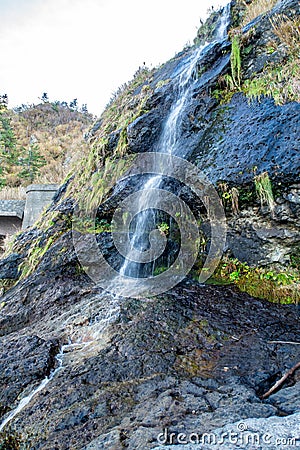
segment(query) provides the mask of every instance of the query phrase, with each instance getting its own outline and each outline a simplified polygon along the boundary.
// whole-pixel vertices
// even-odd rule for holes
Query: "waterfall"
[[[163,176],[157,175],[152,175],[144,184],[140,192],[140,198],[138,206],[138,213],[131,239],[131,244],[128,250],[123,264],[120,270],[120,275],[135,278],[141,278],[151,275],[148,270],[145,275],[144,266],[134,260],[133,256],[137,250],[142,253],[149,249],[149,233],[156,228],[156,216],[155,209],[159,209],[159,200],[157,191],[161,186],[163,180]],[[212,43],[208,43],[194,50],[185,61],[179,72],[174,80],[174,88],[175,94],[173,103],[159,139],[158,148],[158,152],[175,155],[180,151],[179,138],[181,131],[181,126],[186,107],[193,91],[194,86],[197,81],[197,67],[198,63],[201,58],[201,53]],[[222,42],[227,36],[227,30],[230,18],[230,3],[224,9],[219,21],[215,42]]]
[[[116,320],[119,314],[119,295],[104,293],[98,295],[87,305],[79,305],[74,314],[68,317],[65,324],[86,313],[91,319],[88,325],[89,331],[88,336],[90,340],[84,342],[81,335],[75,335],[75,341],[62,346],[60,352],[56,355],[57,367],[47,376],[26,396],[22,398],[17,407],[8,413],[0,425],[0,431],[24,409],[30,402],[55,376],[63,367],[64,356],[66,352],[75,350],[84,349],[102,336],[109,324]],[[136,217],[130,243],[124,262],[119,272],[120,276],[136,279],[142,277],[152,275],[147,271],[143,271],[143,265],[135,261],[133,257],[137,250],[141,253],[146,252],[149,247],[149,234],[156,228],[157,216],[155,211],[159,206],[159,199],[156,191],[162,186],[163,176],[159,175],[151,175],[145,182],[141,190],[138,205],[139,213]],[[158,144],[158,152],[173,155],[180,151],[179,139],[183,117],[197,80],[197,67],[201,54],[210,43],[194,50],[185,60],[174,80],[174,100],[160,136]],[[224,9],[220,18],[216,37],[216,41],[223,41],[226,37],[230,14],[230,3]],[[113,283],[121,282],[116,278]]]

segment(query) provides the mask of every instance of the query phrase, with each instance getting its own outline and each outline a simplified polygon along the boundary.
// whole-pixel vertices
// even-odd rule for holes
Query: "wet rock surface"
[[[246,184],[252,181],[255,171],[260,172],[268,171],[270,177],[289,184],[293,184],[299,172],[299,157],[300,143],[298,130],[300,107],[299,103],[291,103],[281,106],[275,106],[273,100],[267,99],[249,104],[249,100],[240,94],[236,94],[230,104],[222,107],[213,112],[211,121],[205,135],[205,139],[201,139],[190,159],[196,161],[200,168],[206,172],[212,181],[225,180],[230,183],[241,183]]]
[[[119,299],[119,313],[105,331],[97,334],[97,317],[105,317],[105,311],[111,309],[110,298],[80,279],[80,289],[69,285],[69,291],[59,278],[50,284],[45,281],[43,291],[31,284],[31,302],[42,314],[30,316],[30,325],[19,330],[18,337],[7,329],[1,349],[0,363],[6,368],[5,379],[1,379],[2,388],[13,387],[7,390],[2,404],[13,406],[17,396],[21,397],[53,368],[53,354],[58,352],[57,339],[62,344],[73,340],[91,343],[85,347],[79,345],[67,351],[64,357],[63,367],[47,385],[13,421],[14,426],[26,433],[33,433],[33,441],[35,449],[128,448],[133,450],[153,448],[160,444],[156,437],[165,430],[175,433],[203,433],[236,421],[252,418],[266,418],[281,415],[289,415],[299,411],[295,397],[299,389],[299,373],[290,378],[280,391],[263,402],[260,397],[276,380],[300,359],[300,350],[298,345],[270,343],[274,341],[299,341],[299,312],[296,306],[277,306],[238,293],[234,288],[201,286],[189,281],[156,298],[139,300]],[[2,321],[9,310],[11,322],[27,306],[21,303],[27,286],[23,286],[19,291],[19,297],[6,296],[7,305],[1,312]],[[15,371],[16,359],[22,361],[19,372],[23,366],[26,377]],[[12,346],[19,349],[13,357]]]
[[[1,339],[1,355],[0,374],[1,394],[0,398],[1,414],[8,410],[20,400],[20,395],[27,391],[28,395],[33,385],[38,385],[41,380],[50,374],[51,370],[55,367],[55,355],[58,353],[59,345],[55,339],[47,341],[35,335],[17,335],[13,334],[9,336]]]
[[[6,258],[1,261],[0,259],[0,279],[5,279],[14,280],[18,278],[19,266],[23,259],[21,255],[17,254],[11,254]]]

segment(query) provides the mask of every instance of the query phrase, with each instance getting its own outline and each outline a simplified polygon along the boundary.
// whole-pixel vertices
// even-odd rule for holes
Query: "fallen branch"
[[[287,378],[292,375],[296,370],[300,368],[300,362],[299,362],[294,366],[285,374],[276,382],[274,386],[261,397],[263,399],[267,398],[282,385]]]
[[[300,342],[284,341],[268,341],[268,344],[287,344],[296,345],[300,345]]]

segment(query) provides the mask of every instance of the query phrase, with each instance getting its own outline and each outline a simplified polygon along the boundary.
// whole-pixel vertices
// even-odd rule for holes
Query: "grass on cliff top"
[[[150,87],[149,83],[151,82],[153,73],[152,71],[145,67],[140,67],[130,82],[123,85],[114,93],[103,113],[101,117],[102,125],[99,131],[98,136],[101,138],[112,132],[124,127],[129,122],[131,122],[134,117],[138,112],[142,113],[141,109],[144,107],[149,95]],[[138,91],[134,96],[135,91]]]
[[[24,200],[26,199],[26,195],[25,188],[23,187],[3,187],[0,191],[0,200]]]

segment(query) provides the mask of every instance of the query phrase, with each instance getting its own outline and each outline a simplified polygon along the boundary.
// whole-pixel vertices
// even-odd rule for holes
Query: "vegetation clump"
[[[29,450],[29,446],[25,443],[24,442],[21,434],[15,432],[11,432],[4,431],[0,432],[0,450]]]
[[[231,37],[232,48],[230,62],[231,60],[231,69],[232,79],[233,85],[239,88],[241,84],[241,53],[240,46],[241,48],[240,39],[241,39],[239,30],[238,32],[237,30]]]
[[[219,12],[214,10],[215,9],[211,9],[209,10],[208,11],[208,18],[204,23],[201,19],[200,22],[200,27],[198,28],[196,37],[194,40],[194,44],[197,45],[202,45],[209,41],[213,38],[216,28],[217,23],[219,18]]]
[[[123,159],[128,149],[127,128],[130,124],[140,116],[148,111],[146,104],[152,90],[150,83],[152,79],[152,72],[145,68],[140,68],[135,75],[131,82],[121,87],[113,96],[100,118],[98,130],[90,136],[89,142],[90,146],[89,154],[79,163],[76,171],[76,175],[65,196],[70,196],[76,200],[81,210],[88,214],[101,204],[110,189],[121,176],[125,173],[129,162],[132,162],[132,158]],[[116,143],[111,145],[111,138],[116,138]]]
[[[300,18],[294,18],[292,19],[284,15],[276,15],[271,19],[272,28],[279,41],[279,44],[273,44],[269,51],[275,52],[279,45],[284,45],[287,56],[281,65],[267,64],[261,74],[257,77],[245,81],[243,88],[243,92],[251,99],[259,99],[262,95],[273,97],[276,104],[282,104],[288,101],[300,101],[300,86],[299,82],[300,76]]]
[[[219,86],[215,91],[215,96],[222,103],[228,103],[234,94],[240,92],[244,93],[251,101],[258,100],[264,96],[272,97],[276,104],[280,105],[290,101],[300,101],[300,87],[299,83],[300,75],[300,56],[299,52],[300,44],[300,21],[298,17],[290,18],[282,14],[278,14],[273,16],[270,20],[274,36],[274,40],[270,41],[265,49],[266,55],[271,54],[279,50],[283,47],[285,50],[285,56],[280,63],[276,63],[267,62],[260,73],[254,73],[249,79],[243,79],[242,71],[243,67],[241,55],[247,56],[247,51],[251,52],[251,46],[244,47],[245,43],[250,38],[251,28],[246,34],[242,34],[241,27],[237,27],[229,32],[232,44],[231,55],[231,73],[220,77],[218,82]],[[259,15],[268,12],[275,5],[275,1],[267,2],[263,0],[251,2],[248,6],[244,5],[246,10],[242,25],[244,25]]]
[[[269,176],[267,172],[264,172],[254,177],[254,180],[256,191],[260,200],[261,206],[267,205],[271,211],[273,211],[275,206],[275,203],[273,194],[272,185]]]
[[[242,262],[235,258],[224,258],[210,281],[211,283],[224,284],[234,283],[242,292],[246,292],[255,297],[268,300],[275,303],[287,304],[292,303],[299,303],[300,297],[300,273],[292,267],[284,271],[255,267],[251,267],[246,262]]]

